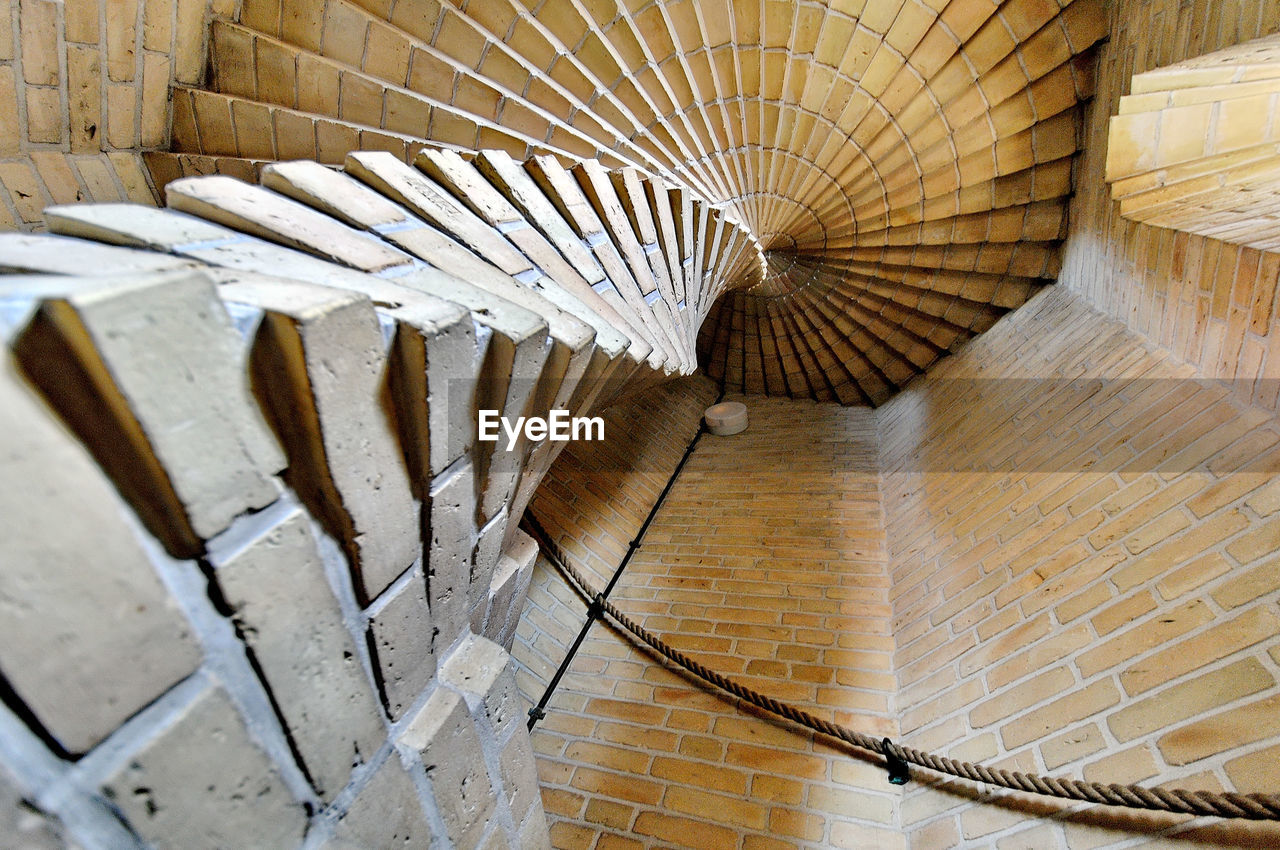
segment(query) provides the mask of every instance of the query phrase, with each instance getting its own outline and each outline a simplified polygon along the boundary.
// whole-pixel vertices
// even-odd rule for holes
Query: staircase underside
[[[350,150],[385,150],[408,162],[424,144],[466,152],[497,148],[520,160],[549,154],[568,166],[592,159],[611,169],[630,168],[701,198],[752,237],[760,257],[738,270],[701,329],[699,361],[729,390],[877,405],[953,346],[978,333],[1057,276],[1083,101],[1093,96],[1092,47],[1105,33],[1106,14],[1099,0],[929,3],[901,2],[818,5],[767,2],[595,5],[559,0],[529,6],[509,0],[452,4],[357,0],[286,4],[278,0],[244,0],[236,20],[212,20],[206,85],[173,88],[172,152],[148,155],[157,184],[190,174],[225,173],[250,179],[270,160],[307,159],[337,165]]]

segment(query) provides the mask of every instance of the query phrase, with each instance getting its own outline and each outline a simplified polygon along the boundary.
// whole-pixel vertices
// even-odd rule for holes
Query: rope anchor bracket
[[[892,742],[887,737],[882,740],[888,773],[889,783],[900,786],[905,785],[910,781],[910,771],[908,763],[894,752]]]
[[[597,593],[592,600],[588,607],[587,612],[588,621],[604,619],[605,609],[605,596],[601,593]]]

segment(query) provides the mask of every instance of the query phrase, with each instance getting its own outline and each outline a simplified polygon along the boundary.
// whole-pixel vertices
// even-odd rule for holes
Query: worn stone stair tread
[[[285,466],[283,456],[252,401],[243,370],[245,356],[243,342],[205,274],[181,271],[147,275],[102,277],[92,286],[75,288],[59,295],[44,293],[40,299],[49,332],[59,335],[67,352],[75,352],[104,394],[116,397],[129,412],[119,411],[118,422],[131,417],[137,428],[132,442],[147,461],[138,463],[137,468],[151,465],[170,485],[152,488],[156,494],[171,492],[178,502],[169,509],[169,515],[181,514],[200,538],[210,538],[238,515],[265,506],[279,496],[272,476]],[[169,357],[157,360],[152,353],[175,336],[189,341],[191,346]],[[40,363],[39,369],[55,369],[54,363]]]
[[[16,582],[8,570],[0,578],[0,590],[13,607],[6,616],[6,677],[15,692],[66,751],[83,754],[201,663],[201,652],[194,634],[149,562],[144,545],[123,518],[128,513],[116,487],[19,372],[14,358],[6,356],[0,364],[0,425],[11,446],[0,458],[6,482],[43,481],[39,499],[27,487],[6,487],[0,493],[0,555],[6,564],[39,563],[40,567]],[[137,610],[137,616],[116,621],[98,616],[104,606]],[[62,651],[49,652],[49,636],[56,636]],[[97,569],[83,569],[91,561]]]
[[[680,368],[679,353],[662,324],[649,309],[636,282],[612,243],[603,224],[569,172],[553,159],[548,157],[537,157],[525,163],[525,168],[553,202],[575,227],[580,238],[587,242],[607,276],[613,290],[617,291],[647,330],[650,340],[666,359],[663,369],[673,373]]]
[[[596,162],[588,161],[575,166],[571,171],[593,208],[630,276],[664,335],[669,348],[677,357],[681,371],[692,371],[693,365],[689,363],[673,321],[670,309],[673,305],[662,297],[653,269],[639,242],[607,171]],[[607,247],[602,244],[596,249],[608,251]],[[622,266],[617,266],[615,273],[621,272]]]
[[[0,232],[0,273],[38,273],[67,275],[94,274],[101,270],[110,269],[119,274],[196,267],[196,263],[174,256],[102,244],[87,240],[55,235]]]
[[[477,321],[493,332],[486,348],[485,360],[475,402],[478,407],[498,411],[498,415],[512,418],[527,415],[535,399],[549,352],[547,323],[538,315],[491,293],[433,269],[422,269],[398,279],[404,285],[449,298],[471,310]],[[494,516],[513,488],[524,461],[523,452],[504,453],[496,462],[497,444],[477,443],[484,495],[479,506],[482,518],[486,521]]]
[[[659,305],[670,333],[674,333],[677,343],[682,347],[682,357],[685,363],[692,363],[694,359],[687,331],[679,317],[678,300],[668,272],[668,267],[643,187],[639,171],[625,168],[605,173],[625,219],[630,224],[629,239],[627,239],[629,262],[639,263],[642,256],[647,267],[647,272],[659,295],[653,306]],[[622,227],[622,218],[616,224]]]
[[[201,178],[185,178],[169,184],[166,190],[169,206],[185,212],[367,272],[378,272],[392,267],[411,264],[411,260],[404,254],[356,232],[335,220],[281,195],[230,178],[214,176]]]
[[[220,298],[262,309],[270,326],[272,346],[257,353],[253,369],[267,394],[271,416],[289,450],[294,486],[313,512],[324,519],[349,552],[359,591],[367,602],[375,598],[412,565],[420,553],[418,511],[395,433],[380,400],[387,362],[380,325],[371,300],[363,294],[293,281],[247,279],[219,286]]]
[[[588,247],[573,230],[560,213],[555,204],[529,176],[521,164],[502,151],[481,151],[475,161],[476,167],[523,213],[524,218],[544,233],[590,286],[605,280],[605,275]]]
[[[407,222],[408,216],[404,208],[337,170],[309,160],[272,163],[263,169],[261,180],[263,186],[312,208],[353,228],[372,231]]]
[[[46,221],[52,233],[110,244],[167,252],[179,245],[205,243],[238,238],[239,232],[209,222],[204,219],[165,209],[132,204],[79,204],[46,208]]]
[[[345,169],[383,194],[406,206],[426,220],[454,227],[452,233],[461,235],[471,250],[502,244],[502,253],[519,255],[519,260],[508,261],[508,267],[533,268],[529,261],[495,231],[457,201],[443,188],[431,183],[425,174],[384,154],[351,154]],[[493,265],[487,253],[470,259],[462,246],[427,225],[416,229],[394,230],[384,235],[406,249],[427,259],[436,258],[436,265],[464,264],[475,273],[477,284],[498,292],[505,298],[518,299],[545,314],[554,325],[557,336],[572,339],[591,327],[557,307],[533,290],[518,285],[503,271],[484,273],[484,267]]]
[[[517,275],[532,268],[527,259],[496,231],[489,227],[469,209],[421,171],[381,152],[354,152],[347,157],[344,171],[410,210],[414,215],[454,237],[491,263],[508,274]]]
[[[474,285],[492,292],[505,300],[518,304],[544,317],[552,337],[575,353],[585,350],[595,339],[594,329],[502,272],[418,219],[410,217],[403,208],[358,181],[314,163],[299,162],[273,166],[264,171],[264,182],[304,204],[343,218],[347,224],[378,232],[381,227],[394,226],[394,231],[382,234],[401,248],[440,268],[448,268]]]
[[[481,172],[455,152],[427,147],[419,155],[415,163],[439,184],[451,190],[457,198],[467,204],[490,226],[498,229],[527,257],[535,270],[540,270],[543,276],[532,284],[538,292],[596,329],[598,343],[618,357],[627,340],[609,319],[618,318],[613,310],[595,293],[532,223],[486,180]],[[607,319],[596,311],[607,311]]]
[[[564,220],[554,205],[518,163],[501,151],[481,151],[475,161],[476,167],[525,217],[551,244],[559,254],[604,305],[606,310],[600,310],[593,301],[583,298],[599,314],[625,332],[631,340],[635,358],[640,361],[650,360],[654,347],[639,317],[628,303],[623,301],[614,288],[606,284],[606,291],[598,293],[595,287],[608,280],[588,247]],[[571,280],[572,275],[552,269],[546,269],[560,282]],[[653,368],[660,368],[660,361],[650,361]]]

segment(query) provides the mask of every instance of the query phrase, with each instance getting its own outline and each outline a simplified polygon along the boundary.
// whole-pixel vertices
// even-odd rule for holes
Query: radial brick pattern
[[[149,155],[158,184],[180,175],[216,171],[248,178],[265,161],[302,158],[338,165],[350,149],[385,150],[409,161],[424,142],[465,151],[499,148],[519,160],[550,153],[566,164],[593,159],[610,168],[632,167],[705,200],[752,236],[768,263],[742,268],[702,329],[701,360],[728,389],[876,405],[958,342],[973,336],[1056,276],[1082,101],[1092,95],[1090,47],[1104,34],[1105,14],[1096,0],[1059,4],[1016,0],[997,7],[983,0],[939,4],[908,0],[839,6],[780,2],[592,4],[557,0],[527,6],[510,0],[448,4],[353,0],[283,4],[278,0],[244,0],[237,17],[212,22],[209,84],[174,88],[172,153]],[[664,225],[640,212],[634,221],[642,248],[653,243]],[[586,195],[604,219],[616,213],[606,188],[600,198],[586,181]],[[637,200],[635,181],[618,176],[616,189],[629,213]]]
[[[360,846],[545,846],[546,828],[509,654],[537,548],[515,525],[564,442],[521,437],[511,446],[477,439],[478,410],[509,418],[590,413],[622,395],[694,370],[695,329],[725,282],[759,268],[759,257],[747,233],[691,194],[624,169],[610,172],[591,162],[568,170],[548,156],[521,163],[496,150],[468,160],[447,149],[422,148],[411,166],[384,150],[352,153],[340,171],[308,160],[267,165],[257,186],[224,175],[184,178],[166,186],[170,210],[116,203],[45,209],[52,235],[0,233],[0,328],[11,356],[1,378],[10,480],[52,482],[6,490],[0,553],[7,564],[40,562],[39,580],[19,569],[0,573],[0,592],[22,615],[7,625],[3,670],[31,730],[6,735],[46,759],[39,775],[65,818],[106,818],[95,830],[114,846],[135,846],[122,829],[167,846],[295,846],[308,831]],[[213,727],[227,746],[213,774],[201,743]],[[69,775],[63,761],[84,757],[83,779]],[[46,629],[66,652],[46,653]],[[259,790],[251,803],[237,789],[249,782]],[[174,817],[198,807],[207,818]],[[106,800],[128,800],[108,816]],[[95,619],[99,604],[118,614]]]

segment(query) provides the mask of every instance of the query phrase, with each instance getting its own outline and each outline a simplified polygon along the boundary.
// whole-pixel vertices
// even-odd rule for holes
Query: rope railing
[[[1197,791],[1178,789],[1148,788],[1130,784],[1101,783],[1048,777],[959,761],[873,737],[825,719],[793,705],[764,695],[706,666],[668,644],[620,610],[602,594],[594,590],[588,578],[570,564],[558,546],[543,534],[538,534],[544,554],[590,604],[590,608],[607,613],[627,632],[662,657],[702,680],[757,707],[852,746],[884,756],[890,768],[891,781],[900,784],[906,781],[905,771],[894,771],[895,762],[903,762],[955,777],[1049,797],[1136,809],[1208,816],[1257,820],[1280,820],[1280,794]]]

